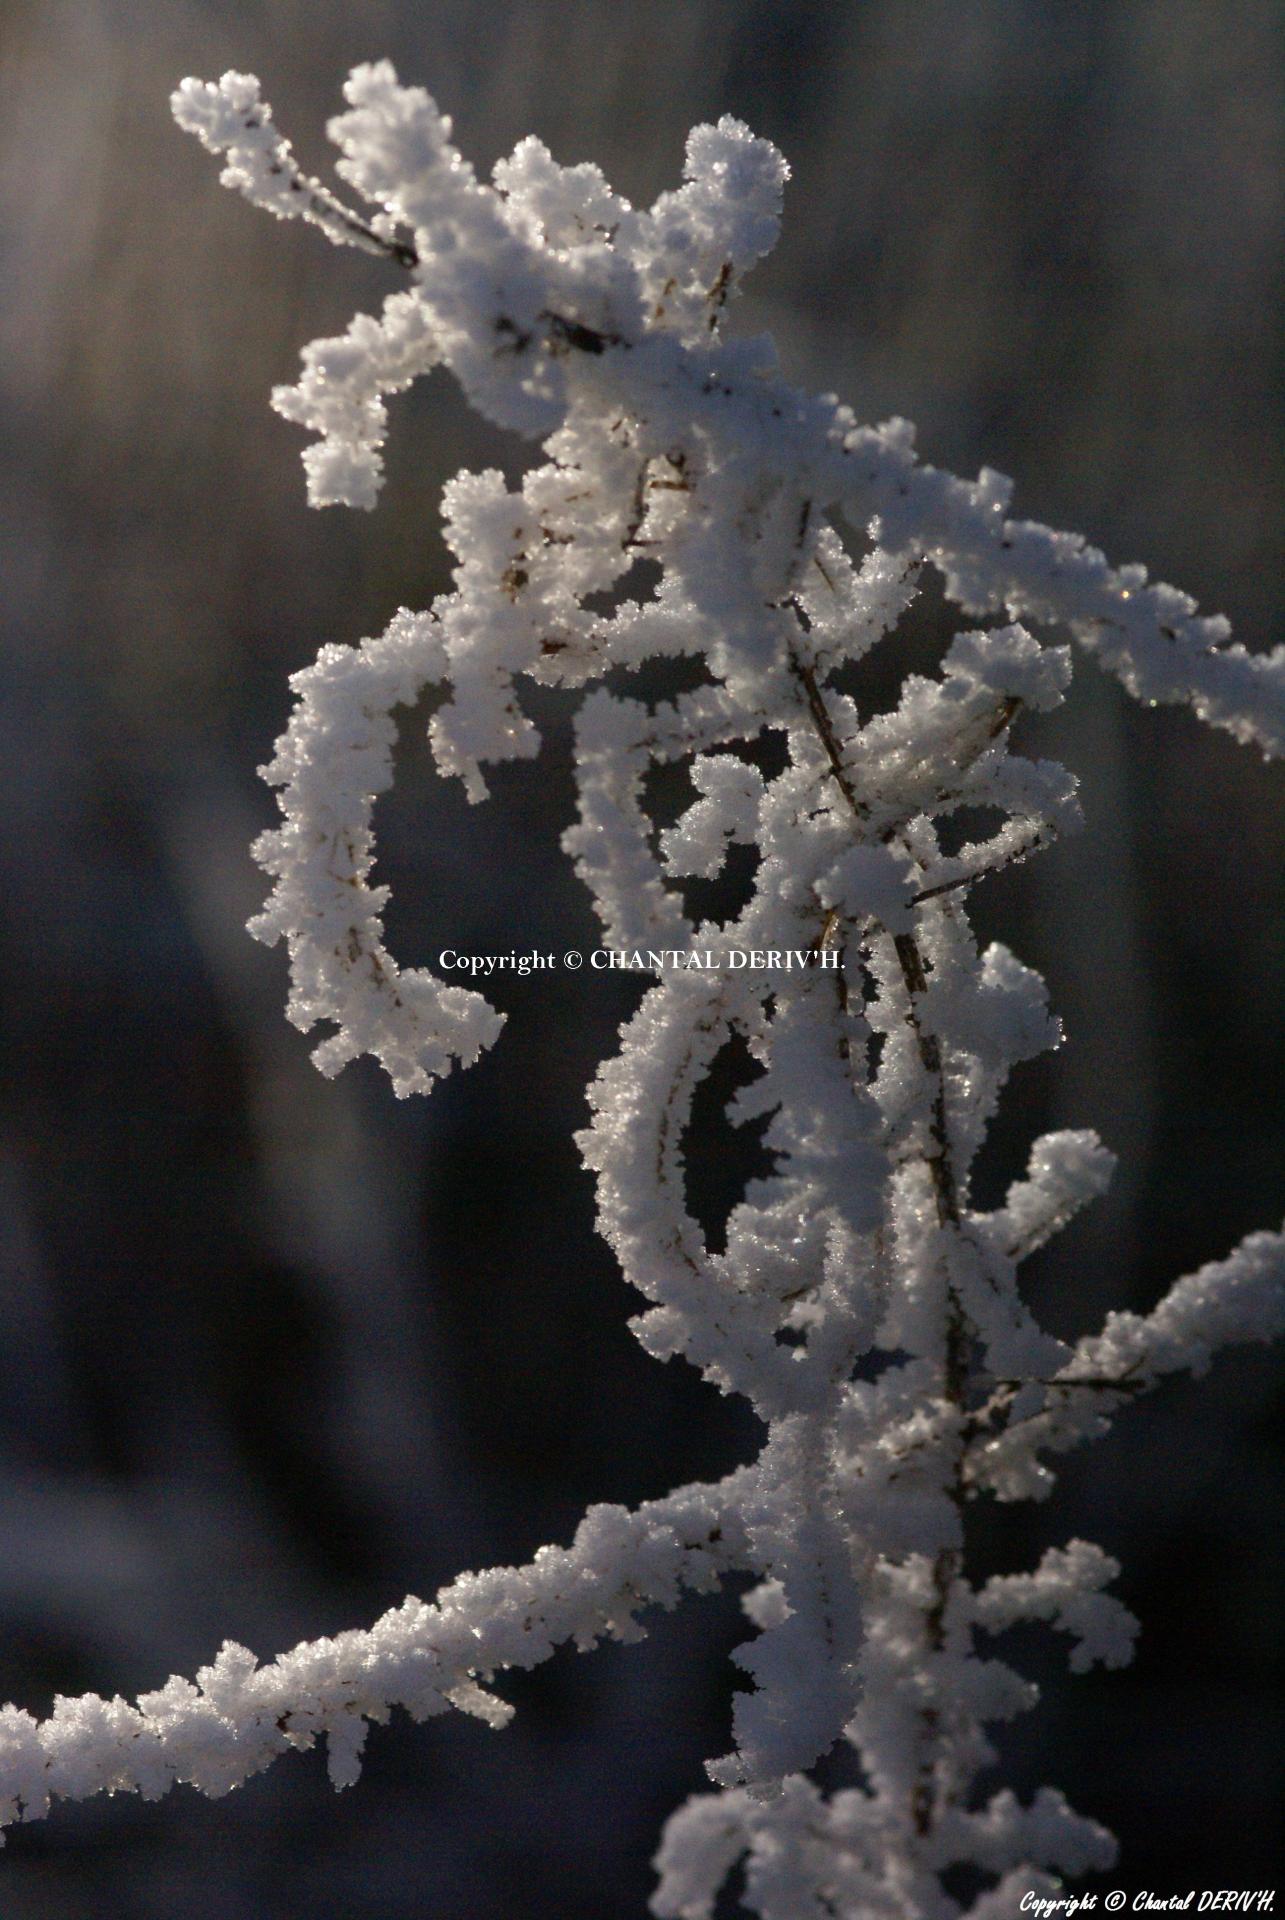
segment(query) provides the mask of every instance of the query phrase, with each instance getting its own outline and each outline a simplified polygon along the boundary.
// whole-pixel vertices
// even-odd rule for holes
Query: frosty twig
[[[275,888],[253,931],[290,947],[292,1019],[334,1028],[316,1055],[326,1073],[371,1052],[408,1095],[496,1042],[502,1022],[480,993],[398,965],[382,944],[386,889],[372,884],[374,798],[390,783],[395,710],[433,682],[448,689],[430,727],[438,767],[483,799],[486,766],[539,751],[521,682],[573,687],[660,656],[696,658],[702,684],[654,707],[599,687],[578,714],[579,817],[564,838],[614,946],[676,953],[770,948],[843,957],[847,969],[663,971],[594,1081],[581,1149],[598,1180],[600,1226],[646,1306],[633,1325],[649,1353],[684,1358],[753,1405],[768,1429],[759,1458],[717,1487],[690,1487],[637,1512],[593,1509],[568,1552],[543,1549],[529,1568],[464,1577],[429,1607],[412,1600],[369,1630],[302,1647],[263,1669],[242,1649],[138,1702],[66,1701],[43,1725],[14,1707],[0,1717],[0,1812],[41,1816],[51,1797],[190,1780],[212,1793],[324,1733],[337,1785],[355,1778],[366,1719],[458,1706],[502,1723],[493,1676],[574,1641],[636,1631],[639,1611],[735,1572],[753,1576],[731,1750],[664,1832],[655,1914],[708,1920],[727,1874],[744,1858],[746,1904],[764,1920],[942,1920],[961,1912],[941,1876],[967,1864],[995,1883],[966,1909],[974,1920],[1005,1920],[1019,1893],[1112,1858],[1111,1837],[1046,1789],[1027,1807],[976,1786],[993,1757],[985,1729],[1032,1706],[1036,1691],[985,1644],[1016,1620],[1040,1620],[1071,1636],[1073,1669],[1128,1660],[1136,1623],[1105,1589],[1118,1569],[1098,1548],[1074,1540],[1022,1575],[971,1583],[964,1520],[973,1500],[1041,1497],[1052,1483],[1046,1456],[1102,1433],[1111,1414],[1174,1371],[1202,1371],[1216,1346],[1270,1337],[1285,1320],[1285,1237],[1267,1232],[1177,1283],[1151,1315],[1117,1314],[1073,1347],[1041,1331],[1020,1294],[1017,1265],[1105,1187],[1113,1160],[1090,1131],[1046,1135],[998,1211],[975,1207],[969,1172],[1012,1066],[1059,1043],[1042,980],[1000,943],[979,951],[965,911],[971,887],[1080,823],[1072,776],[1011,749],[1024,715],[1062,701],[1072,657],[1017,622],[1063,624],[1144,699],[1177,701],[1271,754],[1285,752],[1285,650],[1255,658],[1185,596],[1063,534],[1008,518],[1008,483],[989,471],[970,483],[916,463],[906,423],[863,428],[840,403],[789,388],[768,341],[723,335],[738,281],[775,241],[785,161],[731,118],[691,134],[682,188],[637,211],[591,166],[561,167],[532,139],[479,183],[433,101],[383,64],[356,69],[332,131],[343,179],[376,210],[363,218],[299,172],[252,78],[183,83],[175,115],[228,163],[224,179],[263,207],[384,255],[412,276],[373,317],[305,350],[303,375],[275,404],[320,437],[304,458],[314,503],[374,504],[389,395],[441,363],[489,419],[543,441],[546,458],[513,490],[498,472],[458,475],[445,492],[456,589],[354,649],[330,644],[294,682],[299,704],[266,775],[280,790],[283,824],[255,849]],[[696,1091],[734,1035],[756,1065],[731,1117],[763,1120],[773,1171],[750,1185],[715,1252],[687,1208],[682,1149]],[[892,711],[866,715],[836,677],[892,634],[928,563],[966,614],[1003,623],[956,634],[935,678],[908,676]],[[682,883],[719,875],[734,845],[758,856],[749,903],[725,923],[696,921]],[[646,776],[657,763],[685,766],[696,797],[660,835],[646,810]],[[826,1797],[806,1774],[841,1739],[857,1750],[864,1784]],[[999,815],[989,840],[943,852],[940,823],[967,807]],[[633,591],[640,553],[659,570],[655,588]],[[859,563],[839,535],[843,521],[866,543]]]

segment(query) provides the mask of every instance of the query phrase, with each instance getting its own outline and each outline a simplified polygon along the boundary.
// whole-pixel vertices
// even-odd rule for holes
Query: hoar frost
[[[992,1884],[967,1909],[973,1920],[1003,1920],[1026,1894],[1113,1859],[1111,1837],[1047,1788],[1028,1805],[976,1785],[995,1757],[986,1730],[1032,1707],[1037,1691],[993,1651],[993,1636],[1028,1620],[1067,1636],[1073,1670],[1128,1661],[1137,1625],[1108,1589],[1117,1565],[1083,1540],[1049,1551],[1031,1572],[972,1582],[963,1551],[970,1502],[1042,1497],[1053,1483],[1048,1457],[1102,1433],[1115,1412],[1174,1371],[1202,1372],[1218,1346],[1271,1337],[1285,1320],[1285,1238],[1265,1231],[1175,1285],[1152,1314],[1111,1313],[1101,1331],[1070,1345],[1040,1330],[1018,1290],[1018,1265],[1105,1187],[1113,1160],[1090,1131],[1046,1135],[998,1211],[974,1206],[968,1175],[1011,1067],[1059,1042],[1041,979],[999,943],[979,951],[964,910],[970,886],[1079,825],[1074,779],[1012,749],[1023,715],[1062,701],[1072,658],[1019,623],[1063,626],[1144,700],[1179,702],[1272,756],[1285,752],[1285,650],[1253,657],[1186,597],[1070,536],[1008,517],[1009,483],[989,470],[970,483],[917,463],[908,425],[862,426],[833,396],[807,397],[782,381],[769,339],[727,339],[722,322],[742,276],[774,243],[786,163],[733,118],[691,134],[682,186],[639,212],[590,165],[562,168],[532,139],[479,183],[432,100],[383,64],[356,69],[332,131],[342,178],[374,211],[362,215],[299,169],[250,76],[185,82],[173,98],[178,122],[227,159],[223,180],[277,216],[303,218],[410,274],[374,316],[306,349],[302,378],[274,404],[318,436],[304,457],[312,502],[372,507],[379,491],[387,398],[441,362],[487,419],[542,441],[546,458],[513,491],[498,472],[458,475],[444,497],[456,589],[356,648],[331,645],[293,682],[299,702],[266,775],[281,791],[282,825],[255,848],[275,887],[253,931],[290,947],[292,1020],[332,1027],[316,1058],[327,1073],[368,1052],[411,1094],[496,1041],[502,1020],[478,992],[396,964],[384,946],[371,825],[374,798],[390,784],[395,711],[432,683],[448,689],[430,727],[438,767],[484,798],[484,767],[539,751],[520,682],[573,687],[660,657],[697,659],[704,683],[656,706],[597,688],[578,713],[579,818],[565,838],[613,949],[720,955],[767,948],[838,956],[844,964],[775,973],[666,967],[593,1084],[581,1151],[598,1178],[600,1226],[646,1305],[633,1326],[649,1353],[681,1356],[756,1408],[768,1435],[753,1465],[637,1510],[593,1508],[568,1551],[545,1547],[528,1567],[464,1576],[429,1605],[412,1598],[367,1630],[303,1645],[265,1667],[229,1643],[212,1666],[138,1700],[62,1699],[44,1723],[11,1706],[0,1715],[0,1815],[35,1819],[55,1797],[192,1782],[214,1795],[324,1734],[336,1785],[356,1778],[366,1725],[399,1704],[421,1718],[454,1705],[501,1725],[511,1714],[490,1682],[571,1642],[637,1635],[643,1609],[751,1575],[730,1750],[664,1830],[654,1913],[706,1920],[738,1862],[746,1906],[764,1919],[944,1920],[963,1911],[941,1876],[966,1864]],[[701,1081],[734,1036],[758,1067],[731,1117],[764,1119],[774,1171],[749,1187],[716,1254],[684,1206],[681,1143]],[[935,677],[908,676],[892,711],[865,714],[835,678],[892,633],[928,564],[976,627],[955,637]],[[728,923],[692,921],[680,882],[717,877],[734,845],[758,850],[752,898]],[[657,840],[644,780],[656,765],[685,765],[697,798]],[[827,1796],[807,1772],[841,1740],[856,1748],[862,1784]],[[989,838],[943,852],[938,827],[964,807],[998,820]],[[770,734],[785,764],[769,778],[753,751]],[[659,569],[654,592],[629,594],[638,558]]]

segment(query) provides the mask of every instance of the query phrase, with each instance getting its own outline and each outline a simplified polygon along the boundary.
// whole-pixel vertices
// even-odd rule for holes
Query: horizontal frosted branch
[[[1005,609],[1013,616],[1064,624],[1138,698],[1148,703],[1189,703],[1201,718],[1276,758],[1285,755],[1285,646],[1259,656],[1229,642],[1230,628],[1222,616],[1200,616],[1191,596],[1161,582],[1148,582],[1146,568],[1135,564],[1116,569],[1080,536],[1004,517],[1011,483],[985,468],[975,484],[914,460],[909,423],[897,420],[886,427],[856,429],[844,442],[847,459],[864,470],[860,486],[843,490],[846,513],[861,527],[874,518],[882,546],[924,554],[941,567],[950,596],[971,615]]]
[[[807,397],[778,375],[770,341],[724,342],[715,332],[723,297],[697,300],[701,321],[672,307],[673,289],[700,281],[721,257],[730,278],[773,244],[785,167],[773,148],[730,120],[695,132],[688,150],[688,185],[644,215],[611,200],[609,226],[583,215],[607,190],[544,164],[516,197],[479,182],[450,142],[450,123],[423,89],[402,87],[388,63],[356,69],[345,88],[351,109],[330,127],[344,154],[339,171],[385,210],[367,225],[297,168],[250,76],[228,74],[216,85],[186,80],[172,100],[179,123],[229,160],[224,180],[276,214],[302,213],[329,233],[391,254],[415,270],[426,324],[473,403],[491,418],[534,436],[558,431],[580,411],[586,420],[632,419],[643,456],[675,455],[700,484],[685,482],[689,512],[671,556],[698,605],[752,650],[763,637],[762,605],[803,580],[826,510],[838,505],[863,529],[874,519],[880,545],[892,555],[926,555],[943,569],[951,595],[967,610],[1063,623],[1145,702],[1189,702],[1202,718],[1275,755],[1285,754],[1285,646],[1258,657],[1229,642],[1227,621],[1198,615],[1194,600],[1133,566],[1116,569],[1082,537],[1006,517],[1011,483],[987,469],[972,483],[916,461],[908,423],[863,428],[833,396]],[[755,532],[747,555],[725,537],[749,512]],[[555,245],[541,235],[571,219],[579,243]],[[416,228],[414,250],[391,240],[396,220]]]
[[[303,1644],[262,1668],[249,1651],[228,1641],[212,1665],[199,1670],[195,1685],[176,1677],[132,1706],[120,1698],[59,1698],[43,1723],[12,1704],[0,1710],[0,1825],[44,1817],[53,1798],[83,1799],[99,1792],[135,1791],[155,1799],[176,1782],[188,1782],[213,1798],[232,1790],[289,1749],[308,1749],[325,1734],[331,1778],[337,1787],[356,1781],[368,1720],[384,1721],[396,1705],[422,1720],[456,1706],[501,1727],[514,1710],[476,1683],[502,1668],[535,1666],[568,1640],[584,1650],[603,1637],[641,1637],[635,1616],[648,1605],[673,1606],[683,1588],[706,1592],[745,1558],[734,1476],[719,1486],[693,1486],[632,1512],[612,1505],[590,1508],[570,1549],[542,1548],[528,1566],[463,1575],[428,1604],[411,1597],[371,1627]]]
[[[1009,1423],[994,1439],[978,1439],[970,1459],[970,1476],[1005,1500],[1042,1497],[1052,1487],[1052,1474],[1039,1458],[1040,1451],[1061,1452],[1101,1435],[1122,1403],[1178,1371],[1204,1374],[1220,1347],[1273,1340],[1285,1329],[1285,1233],[1259,1231],[1248,1236],[1226,1259],[1209,1263],[1175,1283],[1150,1315],[1110,1312],[1101,1331],[1078,1341],[1067,1364],[1048,1382],[1008,1382],[986,1412],[1007,1415]]]
[[[1258,1231],[1246,1237],[1228,1258],[1207,1264],[1176,1282],[1149,1316],[1112,1311],[1100,1333],[1079,1342],[1067,1372],[1122,1380],[1153,1380],[1176,1371],[1206,1372],[1215,1351],[1225,1345],[1273,1340],[1285,1330],[1285,1232]]]

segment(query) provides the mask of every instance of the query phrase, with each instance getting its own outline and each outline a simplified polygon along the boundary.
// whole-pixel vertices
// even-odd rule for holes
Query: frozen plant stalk
[[[173,99],[178,122],[228,159],[223,179],[260,205],[386,257],[409,277],[374,316],[306,349],[302,378],[275,405],[319,436],[304,456],[313,503],[374,504],[388,396],[442,361],[489,420],[542,441],[547,458],[512,492],[498,472],[458,475],[445,492],[457,590],[356,648],[331,645],[294,682],[299,704],[270,769],[285,819],[256,849],[276,886],[253,931],[290,947],[292,1020],[333,1029],[316,1054],[328,1074],[362,1052],[379,1056],[400,1095],[420,1090],[497,1039],[501,1019],[479,994],[396,964],[382,945],[383,888],[372,885],[372,804],[391,779],[392,712],[434,682],[450,689],[430,728],[438,767],[484,797],[483,766],[538,752],[517,681],[572,687],[662,656],[698,660],[702,683],[654,708],[599,688],[578,717],[579,820],[565,837],[614,947],[687,950],[796,949],[827,961],[792,973],[666,970],[594,1083],[582,1152],[598,1177],[601,1227],[648,1307],[633,1324],[649,1353],[684,1356],[723,1390],[745,1395],[768,1428],[760,1457],[718,1485],[691,1486],[638,1510],[593,1508],[568,1551],[545,1548],[528,1567],[462,1577],[430,1606],[412,1598],[367,1630],[301,1646],[266,1667],[230,1643],[211,1667],[138,1700],[62,1699],[44,1724],[12,1706],[0,1718],[0,1814],[39,1818],[52,1798],[189,1781],[214,1794],[324,1733],[336,1785],[355,1779],[367,1720],[459,1707],[502,1725],[511,1711],[489,1688],[495,1673],[635,1628],[639,1613],[734,1574],[753,1576],[731,1750],[666,1827],[654,1913],[708,1920],[727,1873],[744,1860],[746,1906],[765,1920],[943,1920],[960,1912],[941,1875],[967,1864],[990,1886],[967,1912],[998,1920],[1028,1891],[1112,1859],[1111,1837],[1047,1788],[1028,1806],[976,1787],[993,1758],[985,1729],[1031,1707],[1036,1690],[988,1650],[990,1635],[1036,1619],[1070,1635],[1072,1668],[1128,1661],[1136,1622],[1107,1590],[1116,1565],[1078,1540],[1023,1575],[971,1582],[963,1550],[970,1502],[1042,1497],[1053,1481],[1046,1458],[1103,1432],[1113,1412],[1176,1370],[1202,1371],[1218,1345],[1270,1337],[1285,1319],[1285,1238],[1266,1231],[1176,1284],[1150,1316],[1119,1313],[1072,1347],[1039,1330],[1018,1291],[1017,1266],[1107,1184],[1112,1158],[1091,1132],[1046,1135],[998,1212],[973,1205],[968,1174],[1011,1066],[1058,1043],[1042,981],[1000,944],[979,952],[964,909],[971,886],[1079,823],[1073,778],[1011,748],[1022,715],[1062,700],[1072,658],[1017,622],[1063,625],[1144,700],[1180,702],[1271,755],[1285,749],[1285,650],[1254,658],[1183,594],[1107,562],[1081,539],[1007,518],[1008,482],[987,470],[972,484],[916,463],[906,423],[862,428],[842,404],[785,385],[768,339],[725,339],[721,322],[742,275],[774,244],[785,163],[730,117],[691,134],[683,186],[639,213],[590,165],[562,168],[531,138],[480,184],[431,98],[382,64],[356,69],[332,132],[342,178],[374,211],[361,215],[300,171],[251,77],[184,83]],[[681,1144],[696,1089],[731,1036],[741,1036],[759,1069],[732,1116],[766,1118],[772,1176],[752,1183],[713,1253],[684,1206]],[[892,712],[864,714],[835,678],[893,630],[927,563],[966,615],[1008,622],[959,632],[934,680],[910,675]],[[733,843],[758,851],[752,898],[728,924],[694,924],[680,882],[719,874]],[[644,776],[659,763],[686,765],[698,798],[658,842],[644,807]],[[807,1773],[840,1740],[857,1749],[862,1785],[826,1797]],[[996,816],[991,838],[944,853],[938,824],[963,806]],[[835,520],[850,526],[865,557],[850,559]],[[660,584],[634,592],[642,556]]]

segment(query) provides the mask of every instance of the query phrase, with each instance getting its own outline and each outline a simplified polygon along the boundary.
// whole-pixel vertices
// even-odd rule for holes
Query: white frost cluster
[[[455,589],[422,618],[440,629],[440,662],[424,673],[452,689],[431,730],[438,765],[482,798],[485,764],[536,753],[539,734],[519,703],[517,677],[567,686],[656,655],[697,655],[710,663],[713,697],[676,710],[665,738],[636,740],[631,707],[618,701],[595,734],[599,792],[584,797],[616,868],[600,884],[643,945],[679,926],[627,852],[639,837],[638,790],[649,763],[757,735],[782,709],[781,673],[810,662],[823,677],[873,644],[913,589],[913,566],[931,560],[965,611],[1063,623],[1146,700],[1189,701],[1203,716],[1272,752],[1285,751],[1285,647],[1260,658],[1227,643],[1226,625],[1135,567],[1115,571],[1079,538],[1007,518],[1008,482],[987,470],[972,484],[916,463],[907,423],[865,428],[833,396],[807,397],[781,379],[770,339],[724,339],[721,318],[741,276],[774,244],[786,166],[777,151],[729,117],[690,136],[683,186],[641,212],[613,192],[595,166],[559,167],[538,140],[524,140],[483,184],[451,144],[449,120],[385,63],[357,68],[345,86],[349,109],[330,123],[341,175],[372,207],[361,216],[299,170],[252,76],[183,82],[172,103],[178,122],[227,159],[223,180],[279,217],[302,217],[411,271],[411,282],[341,336],[308,347],[299,384],[274,393],[277,409],[319,435],[304,457],[312,503],[373,506],[381,481],[387,398],[441,361],[488,419],[544,440],[547,459],[511,491],[497,472],[460,476],[447,492],[448,535],[459,558]],[[492,1037],[421,974],[405,993],[389,992],[366,939],[344,940],[347,864],[312,860],[308,883],[281,884],[259,932],[288,939],[295,971],[294,1018],[339,1024],[328,1066],[367,1050],[394,1062],[398,1092],[416,1091]],[[1007,677],[1008,697],[1037,708],[1056,698],[1067,667],[1014,628],[1001,665],[995,635],[957,641],[942,688],[910,682],[900,713],[870,722],[857,772],[895,812],[931,787],[937,748],[953,751],[956,702],[972,699],[984,731],[988,677]],[[325,845],[334,821],[315,796],[353,787],[347,714],[304,684],[303,709],[274,768],[293,842]],[[974,781],[1004,780],[1008,823],[989,848],[965,850],[977,867],[1030,852],[1074,815],[1072,787],[1060,769],[1009,762],[998,775],[984,755]],[[667,849],[702,873],[737,826],[717,753],[695,775],[724,782]],[[644,556],[665,569],[658,594],[605,615],[593,610]],[[835,515],[877,542],[868,564],[855,575],[830,521]],[[928,886],[964,882],[973,868],[939,858]],[[363,706],[375,731],[382,671],[373,668]],[[855,719],[835,703],[846,744]]]
[[[1068,1634],[1073,1669],[1128,1661],[1136,1623],[1106,1590],[1116,1565],[1078,1540],[1026,1573],[972,1584],[963,1555],[969,1503],[1046,1493],[1051,1455],[1103,1431],[1111,1414],[1176,1369],[1202,1370],[1218,1345],[1271,1337],[1285,1321],[1285,1235],[1264,1233],[1177,1284],[1150,1315],[1117,1314],[1072,1347],[1037,1326],[1019,1290],[1018,1265],[1106,1186],[1113,1158],[1089,1131],[1047,1135],[997,1211],[973,1205],[969,1173],[1012,1066],[1059,1043],[1042,980],[999,943],[980,950],[964,910],[971,886],[1078,825],[1075,783],[1063,768],[1012,751],[1020,718],[1063,699],[1072,657],[1020,623],[1062,624],[1146,700],[1179,701],[1269,753],[1285,752],[1285,651],[1254,658],[1183,596],[1064,534],[1007,518],[1008,484],[992,472],[968,483],[916,463],[908,426],[863,427],[832,397],[810,398],[784,384],[769,340],[725,338],[722,318],[742,274],[773,245],[786,166],[731,118],[692,133],[682,187],[639,213],[590,166],[562,168],[531,139],[479,183],[432,100],[381,65],[356,69],[332,131],[343,177],[375,210],[363,217],[299,173],[252,79],[183,83],[176,117],[229,161],[224,179],[260,204],[382,253],[411,276],[381,313],[306,351],[303,377],[276,404],[320,437],[305,457],[312,500],[371,506],[379,487],[386,398],[440,361],[487,418],[543,440],[545,459],[513,490],[498,472],[458,476],[445,497],[456,590],[355,649],[331,646],[294,682],[300,701],[271,767],[285,822],[256,849],[276,886],[253,931],[290,946],[293,1020],[333,1026],[317,1057],[326,1072],[364,1051],[384,1060],[399,1094],[419,1090],[496,1039],[500,1020],[479,995],[397,966],[383,946],[370,813],[391,778],[392,713],[431,682],[446,690],[430,728],[438,766],[482,799],[485,766],[538,751],[521,680],[572,687],[665,656],[697,663],[692,689],[654,706],[600,686],[582,702],[576,739],[580,815],[565,839],[613,945],[696,952],[778,947],[842,961],[781,974],[675,968],[652,986],[593,1085],[582,1151],[598,1180],[600,1224],[645,1305],[634,1327],[651,1354],[682,1357],[753,1405],[768,1430],[759,1458],[717,1487],[692,1487],[636,1513],[595,1508],[570,1550],[479,1577],[261,1669],[242,1649],[138,1702],[64,1701],[43,1725],[11,1707],[0,1721],[0,1793],[7,1818],[40,1816],[51,1797],[190,1780],[213,1793],[324,1732],[337,1784],[355,1778],[366,1720],[457,1706],[503,1721],[490,1679],[570,1641],[636,1632],[639,1611],[734,1573],[752,1577],[731,1748],[665,1830],[655,1913],[707,1920],[738,1861],[749,1909],[767,1920],[946,1920],[962,1911],[941,1876],[965,1864],[995,1883],[967,1909],[973,1920],[1004,1920],[1024,1893],[1112,1859],[1111,1838],[1047,1789],[1028,1806],[976,1787],[994,1757],[986,1729],[1032,1707],[1037,1690],[994,1653],[988,1638],[1024,1620]],[[733,1038],[755,1065],[729,1117],[763,1122],[773,1170],[749,1186],[714,1251],[685,1203],[683,1145],[698,1088]],[[851,669],[892,634],[928,563],[977,626],[956,636],[934,677],[908,676],[891,711],[864,711]],[[734,846],[755,851],[749,900],[724,923],[697,919],[686,882],[717,878]],[[660,765],[686,770],[695,798],[665,832],[648,813],[648,775]],[[840,1740],[858,1750],[863,1785],[826,1797],[806,1774]],[[987,838],[959,846],[940,829],[964,808],[994,820]]]

